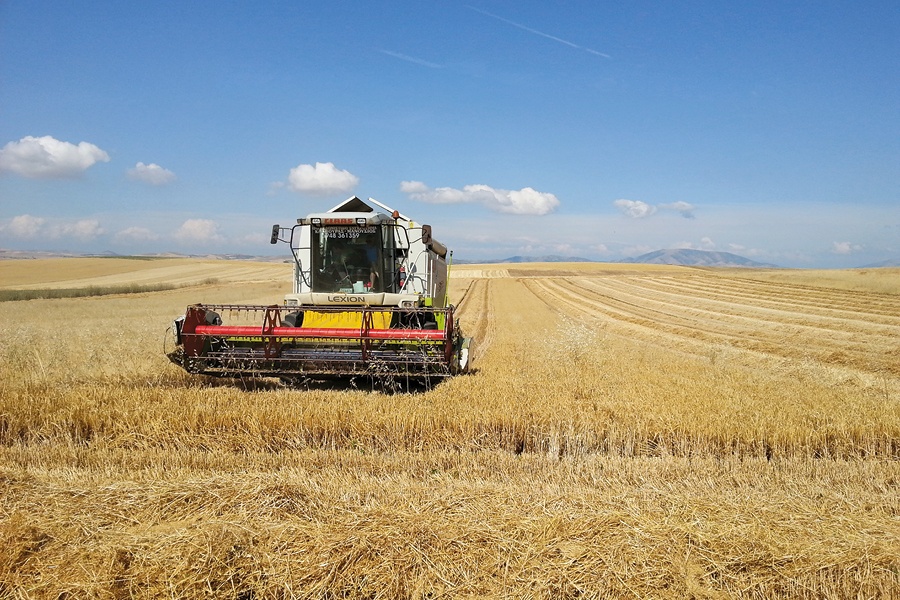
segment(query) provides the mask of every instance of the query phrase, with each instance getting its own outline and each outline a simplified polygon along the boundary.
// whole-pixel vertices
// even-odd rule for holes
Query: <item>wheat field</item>
[[[425,389],[389,392],[364,380],[291,389],[274,380],[220,380],[187,375],[164,357],[166,327],[191,302],[278,303],[289,287],[290,265],[212,261],[86,259],[81,262],[6,261],[0,264],[0,284],[7,289],[66,288],[177,281],[177,290],[0,304],[0,596],[14,598],[900,598],[900,269],[831,272],[763,271],[604,264],[464,265],[454,269],[450,292],[466,334],[476,338],[474,372]]]

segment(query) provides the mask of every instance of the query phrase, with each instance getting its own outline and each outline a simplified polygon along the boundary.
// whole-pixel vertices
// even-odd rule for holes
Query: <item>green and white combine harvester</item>
[[[471,339],[463,336],[448,297],[449,253],[446,247],[432,238],[430,226],[417,223],[371,198],[365,202],[354,196],[326,212],[311,214],[290,227],[273,226],[271,243],[288,242],[293,258],[293,292],[285,296],[283,305],[195,304],[173,323],[177,348],[167,356],[190,373],[228,377],[279,377],[287,381],[317,376],[343,376],[406,377],[418,379],[442,378],[469,371]]]

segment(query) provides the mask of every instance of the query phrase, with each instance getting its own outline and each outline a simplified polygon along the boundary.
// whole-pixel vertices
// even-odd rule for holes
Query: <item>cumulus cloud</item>
[[[12,237],[22,239],[33,239],[37,238],[56,239],[67,237],[73,238],[79,241],[90,241],[102,235],[104,231],[97,220],[87,219],[74,222],[49,224],[46,219],[26,214],[12,218],[9,223],[0,229]]]
[[[672,203],[666,203],[657,205],[659,208],[677,211],[685,218],[693,219],[694,217],[693,211],[695,207],[691,204],[683,201],[679,201]]]
[[[423,194],[429,192],[430,188],[422,182],[416,181],[402,181],[400,185],[400,191],[409,194]]]
[[[154,163],[146,165],[142,162],[138,162],[135,167],[127,170],[127,174],[130,179],[143,182],[151,185],[158,186],[170,183],[176,179],[175,174],[171,171],[164,168]]]
[[[74,223],[66,223],[54,225],[48,228],[47,236],[53,238],[72,237],[79,241],[85,242],[93,240],[102,235],[104,231],[97,220],[80,220]]]
[[[38,237],[46,220],[43,218],[32,216],[28,214],[24,214],[11,219],[10,223],[3,228],[12,237],[23,239],[31,239]]]
[[[729,243],[729,249],[736,251],[742,251],[746,249],[745,246],[739,245],[740,244]]]
[[[57,140],[50,136],[37,137],[27,136],[16,142],[8,142],[0,151],[0,171],[9,171],[28,178],[47,179],[76,178],[97,162],[106,162],[110,160],[108,154],[95,145],[82,141],[77,146],[71,143]]]
[[[233,243],[238,245],[257,248],[266,246],[269,242],[271,234],[262,232],[252,232],[237,237],[229,238],[229,244]]]
[[[199,244],[223,241],[224,238],[219,234],[219,226],[215,221],[204,219],[188,219],[174,232],[172,237],[181,242],[187,244]]]
[[[712,239],[708,237],[702,237],[699,245],[698,245],[688,241],[681,241],[673,243],[668,246],[674,249],[706,250],[711,250],[715,249],[716,245]]]
[[[359,178],[345,170],[338,170],[333,163],[321,163],[317,162],[314,166],[302,164],[290,170],[288,181],[289,188],[293,191],[312,196],[324,197],[351,192],[359,182]]]
[[[116,233],[113,237],[113,243],[122,244],[136,243],[156,240],[160,238],[159,235],[146,228],[140,227],[130,227]]]
[[[286,185],[282,180],[277,182],[273,182],[269,184],[269,189],[267,192],[267,196],[274,196],[278,194],[278,192]]]
[[[559,206],[560,202],[554,194],[538,192],[529,186],[517,191],[511,190],[496,189],[486,185],[477,184],[464,186],[462,190],[446,187],[432,189],[422,182],[416,181],[402,181],[399,188],[412,199],[427,203],[440,204],[479,203],[494,211],[509,214],[532,215],[543,215],[551,213]]]
[[[656,213],[658,209],[671,210],[678,212],[683,218],[693,219],[695,207],[691,204],[683,201],[679,201],[672,203],[664,203],[654,206],[641,201],[636,201],[624,199],[618,199],[613,204],[625,215],[634,219],[646,218]]]
[[[637,245],[629,247],[623,248],[620,252],[622,256],[629,257],[636,257],[653,251],[654,249],[648,246],[642,245]]]
[[[846,255],[854,252],[863,250],[862,246],[858,244],[853,244],[850,242],[836,242],[836,241],[832,243],[832,252],[836,254]]]
[[[623,214],[631,218],[645,218],[650,216],[656,212],[656,207],[650,205],[644,202],[625,199],[619,199],[613,203]]]

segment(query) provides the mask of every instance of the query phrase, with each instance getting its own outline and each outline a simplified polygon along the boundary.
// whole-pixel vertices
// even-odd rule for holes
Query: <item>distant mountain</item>
[[[865,265],[856,268],[871,268],[894,267],[900,267],[900,259],[889,259],[881,262]]]
[[[731,253],[688,249],[667,249],[647,253],[634,258],[624,259],[616,262],[625,263],[658,264],[669,265],[694,266],[734,267],[773,268],[781,268],[776,265],[757,262]]]
[[[481,260],[474,260],[454,259],[454,264],[492,264],[515,263],[546,263],[569,262],[598,262],[590,259],[579,257],[570,257],[554,255],[549,255],[545,256],[515,256],[503,259]]]

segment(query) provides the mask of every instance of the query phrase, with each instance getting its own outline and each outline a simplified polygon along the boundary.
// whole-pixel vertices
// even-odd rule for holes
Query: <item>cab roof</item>
[[[366,202],[355,196],[353,196],[327,211],[329,213],[341,212],[370,213],[375,211],[380,208],[386,211],[387,215],[393,215],[394,209],[370,197]],[[406,220],[410,220],[400,212],[399,216]]]

